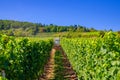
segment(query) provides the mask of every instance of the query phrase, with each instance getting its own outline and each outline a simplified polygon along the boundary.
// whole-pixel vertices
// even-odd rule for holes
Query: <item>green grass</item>
[[[81,37],[89,38],[94,37],[98,37],[99,36],[99,32],[49,32],[45,33],[38,33],[37,35],[33,36],[30,37],[36,37],[46,39],[44,38],[48,38],[61,37],[67,37],[71,36],[72,38]]]
[[[43,33],[39,33],[35,37],[40,37],[40,38],[52,38],[55,37],[55,34],[57,34],[55,32],[43,32]],[[33,37],[34,37],[34,36]]]
[[[16,40],[20,40],[24,38],[26,38],[30,40],[31,41],[36,41],[45,40],[52,39],[54,38],[46,37],[42,38],[38,37],[16,37]]]
[[[54,39],[56,37],[62,37],[75,38],[98,38],[100,34],[100,32],[99,31],[95,32],[49,32],[43,33],[39,33],[36,35],[28,37],[24,37],[27,38],[33,41],[36,41],[48,39]],[[22,37],[16,37],[19,39],[24,38]],[[119,33],[115,32],[113,33],[117,34]],[[106,32],[105,31],[105,33],[106,33]]]
[[[68,80],[64,78],[64,72],[63,61],[63,57],[61,52],[60,51],[56,51],[55,56],[55,79],[53,80]]]

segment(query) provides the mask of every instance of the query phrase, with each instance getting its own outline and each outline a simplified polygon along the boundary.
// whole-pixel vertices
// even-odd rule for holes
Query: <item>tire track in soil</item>
[[[63,63],[64,67],[63,65],[64,69],[64,73],[63,71],[64,75],[64,77],[65,79],[63,80],[78,80],[77,76],[70,63],[68,59],[67,60],[67,56],[61,46],[54,46],[50,54],[50,57],[47,64],[45,66],[43,75],[38,79],[41,80],[60,80],[58,79],[54,79],[55,75],[54,71],[56,70],[54,70],[55,64],[54,58],[55,54],[55,53],[57,50],[61,51],[61,52],[63,56],[63,60],[62,58]]]
[[[43,75],[38,79],[40,80],[50,80],[54,79],[54,71],[55,63],[54,58],[56,50],[53,48],[50,53],[50,57],[47,64],[45,66]]]
[[[70,63],[68,59],[67,60],[67,56],[61,46],[57,46],[56,48],[55,46],[56,50],[62,51],[61,52],[63,56],[63,60],[64,70],[64,76],[65,80],[67,79],[68,80],[78,80],[77,76]]]

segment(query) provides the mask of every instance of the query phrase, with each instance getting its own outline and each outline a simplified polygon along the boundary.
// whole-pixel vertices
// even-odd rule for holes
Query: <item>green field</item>
[[[53,43],[52,39],[42,40],[34,39],[36,40],[34,40],[30,38],[29,39],[25,38],[17,38],[11,37],[4,35],[0,35],[0,71],[4,70],[6,74],[6,78],[9,80],[33,80],[39,78],[39,76],[43,73],[44,69],[44,65],[45,65],[49,57],[49,52],[51,51],[53,44]],[[2,72],[0,75],[1,76],[2,76]]]
[[[72,39],[64,38],[61,40],[61,44],[67,55],[73,67],[76,72],[79,79],[80,80],[120,80],[120,37],[117,35],[111,32],[109,32],[102,38],[92,38],[88,39],[82,38],[83,39],[76,38],[78,39]]]
[[[44,67],[48,60],[50,56],[50,52],[54,44],[53,43],[53,39],[56,37],[60,37],[60,44],[64,50],[73,68],[74,69],[79,80],[120,80],[120,36],[115,32],[105,32],[105,34],[102,38],[99,33],[100,32],[93,32],[89,33],[89,32],[82,33],[72,32],[70,35],[70,32],[64,32],[62,33],[43,33],[42,32],[41,37],[37,36],[25,37],[15,37],[3,35],[0,35],[0,71],[4,70],[6,73],[6,79],[11,80],[33,80],[38,79],[40,75],[42,75],[44,71]],[[62,57],[59,52],[57,53],[56,54],[55,61],[59,66],[55,69],[59,70],[63,64],[60,60],[62,59]],[[58,74],[56,78],[56,80],[60,80],[57,78],[62,76],[61,71],[57,71],[56,74]],[[2,72],[0,72],[0,77],[2,77]],[[80,36],[75,36],[77,35],[82,35]],[[64,79],[64,78],[65,77],[61,78]]]

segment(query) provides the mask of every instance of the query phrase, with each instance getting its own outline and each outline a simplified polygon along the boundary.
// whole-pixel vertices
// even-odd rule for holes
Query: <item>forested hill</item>
[[[62,26],[51,24],[47,25],[39,23],[25,22],[16,21],[12,20],[0,20],[0,33],[3,34],[11,35],[20,36],[35,35],[38,33],[45,32],[66,32],[70,31],[75,32],[90,32],[97,31],[93,28],[87,28],[83,26],[79,25]]]

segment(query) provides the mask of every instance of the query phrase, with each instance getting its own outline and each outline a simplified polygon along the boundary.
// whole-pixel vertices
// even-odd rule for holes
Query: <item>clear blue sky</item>
[[[0,19],[16,20],[21,21],[35,22],[39,22],[45,24],[49,24],[64,25],[72,25],[77,24],[88,27],[93,27],[93,28],[102,30],[107,29],[107,30],[111,29],[116,30],[120,30],[120,0],[0,0]]]

